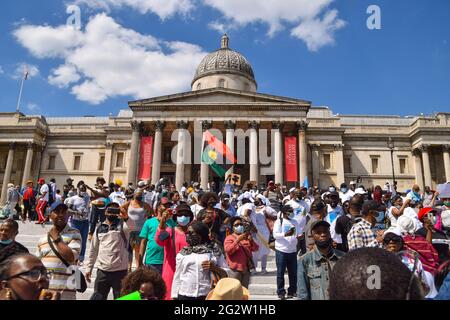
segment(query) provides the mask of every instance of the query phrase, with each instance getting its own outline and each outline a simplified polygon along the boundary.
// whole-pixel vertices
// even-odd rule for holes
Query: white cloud
[[[40,112],[41,110],[41,109],[37,104],[33,103],[29,103],[26,105],[26,109],[30,112]]]
[[[65,62],[52,71],[48,79],[50,84],[60,87],[70,87],[72,93],[80,100],[95,104],[99,104],[109,98],[119,96],[131,96],[138,99],[178,92],[188,89],[196,68],[206,54],[198,46],[182,42],[165,42],[123,27],[110,17],[103,13],[91,18],[84,31],[77,31],[72,28],[27,25],[20,28],[14,32],[18,41],[34,55],[40,58],[61,57]],[[44,41],[52,44],[52,50],[46,48]],[[65,34],[75,41],[63,41]],[[25,36],[23,28],[27,31]]]
[[[30,79],[39,75],[40,73],[39,69],[37,66],[24,63],[19,63],[16,68],[12,76],[14,80],[22,79],[23,76],[24,78],[25,70],[27,69],[29,74],[28,75],[28,79]]]
[[[0,65],[0,75],[5,73],[4,72],[4,71],[2,67]]]
[[[142,14],[153,13],[157,15],[163,20],[176,14],[180,14],[184,15],[190,12],[194,7],[193,2],[196,0],[77,0],[74,4],[85,5],[91,8],[109,11],[113,8],[117,8],[119,9],[126,6],[136,10]]]
[[[244,26],[255,23],[262,23],[268,25],[268,36],[272,37],[278,32],[286,28],[291,28],[291,35],[304,41],[311,51],[316,51],[322,47],[334,43],[334,32],[344,26],[344,22],[337,18],[337,10],[330,10],[329,7],[334,0],[238,0],[202,0],[205,4],[216,9],[222,13],[224,17],[224,21],[214,21],[210,27],[221,32],[226,29],[226,25],[239,26]],[[323,14],[324,18],[320,19]]]
[[[337,18],[338,10],[331,10],[326,13],[323,19],[317,18],[318,19],[307,20],[303,22],[291,31],[291,35],[304,41],[310,51],[318,51],[321,47],[335,43],[334,37],[334,33],[338,30],[344,27],[347,24],[342,20]]]

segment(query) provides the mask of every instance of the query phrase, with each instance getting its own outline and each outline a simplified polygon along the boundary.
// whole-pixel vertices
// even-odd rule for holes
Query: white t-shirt
[[[275,249],[284,253],[292,253],[297,252],[297,242],[298,244],[297,236],[300,234],[296,231],[299,230],[299,226],[296,220],[283,218],[282,225],[279,219],[275,222],[273,232],[273,236],[275,239]],[[293,226],[296,230],[292,236],[285,237],[285,233],[289,231]]]
[[[47,184],[43,184],[40,189],[40,193],[41,195],[45,193],[45,196],[42,197],[42,201],[43,200],[47,202],[49,201],[49,188]]]
[[[350,200],[354,195],[355,194],[352,190],[348,190],[346,193],[340,192],[339,193],[340,198],[342,203],[344,204],[345,202]]]
[[[327,211],[328,213],[324,220],[331,224],[340,216],[344,214],[343,209],[340,205],[336,205],[338,206],[336,208],[332,208],[330,204],[327,204]]]
[[[110,194],[109,197],[111,200],[111,202],[118,203],[119,205],[123,205],[125,202],[125,196],[123,192],[121,191],[115,191]]]
[[[308,211],[306,207],[305,208],[306,203],[303,200],[297,201],[293,199],[289,201],[285,204],[291,206],[294,210],[294,218],[297,222],[299,226],[299,229],[297,230],[298,234],[302,233],[304,228],[306,225],[306,218]]]

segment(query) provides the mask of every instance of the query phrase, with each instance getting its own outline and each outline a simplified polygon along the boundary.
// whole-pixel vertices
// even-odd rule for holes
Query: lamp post
[[[389,137],[387,145],[391,152],[391,158],[392,174],[393,184],[395,187],[396,183],[395,177],[394,164],[394,155],[393,157],[394,149],[394,142],[392,138],[393,137]]]

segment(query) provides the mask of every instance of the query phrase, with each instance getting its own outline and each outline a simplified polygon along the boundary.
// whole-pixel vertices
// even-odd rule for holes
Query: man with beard
[[[297,295],[300,300],[328,300],[329,298],[328,290],[329,282],[329,275],[335,264],[344,254],[343,252],[333,249],[332,245],[332,241],[330,233],[330,225],[327,221],[319,220],[313,223],[311,227],[311,231],[315,244],[314,249],[301,257],[298,262],[298,291]]]

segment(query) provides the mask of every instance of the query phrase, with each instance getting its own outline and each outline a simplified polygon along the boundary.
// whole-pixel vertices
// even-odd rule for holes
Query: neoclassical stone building
[[[0,182],[2,186],[2,202],[5,196],[7,183],[22,184],[28,179],[55,178],[61,187],[67,177],[93,184],[97,176],[104,176],[109,182],[120,178],[124,184],[138,180],[141,136],[154,136],[151,181],[154,183],[164,176],[179,186],[185,181],[200,181],[203,187],[218,177],[200,160],[202,149],[202,132],[209,129],[222,135],[224,142],[235,152],[241,144],[241,163],[234,166],[234,172],[241,174],[244,179],[257,180],[262,183],[270,179],[289,185],[285,180],[284,137],[297,136],[298,182],[308,176],[310,184],[326,187],[331,184],[337,185],[361,177],[363,185],[369,186],[392,181],[393,171],[400,191],[404,191],[416,182],[423,187],[450,181],[450,113],[438,113],[432,116],[423,115],[412,117],[357,115],[336,115],[327,107],[315,107],[308,101],[259,93],[251,64],[239,53],[230,49],[228,36],[223,36],[220,50],[208,54],[200,64],[192,82],[193,91],[129,102],[129,108],[109,117],[47,118],[16,113],[0,113]],[[257,151],[268,148],[264,155]],[[173,157],[184,160],[173,162]],[[243,133],[247,138],[239,140]]]

